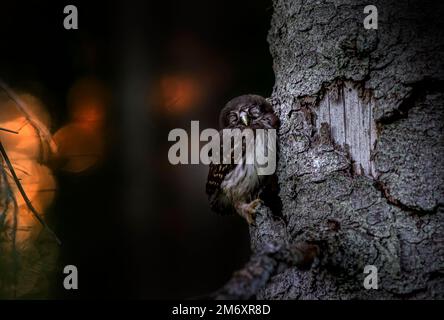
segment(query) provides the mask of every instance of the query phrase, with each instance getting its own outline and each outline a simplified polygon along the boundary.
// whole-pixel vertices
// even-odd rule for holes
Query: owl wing
[[[227,164],[222,163],[218,164],[212,163],[209,166],[209,170],[206,187],[206,192],[209,198],[210,206],[212,210],[219,214],[225,215],[230,214],[235,212],[230,201],[225,194],[221,186],[225,178],[236,166],[234,163],[234,149],[232,145],[230,152],[228,155],[231,159],[231,163]],[[220,148],[221,162],[223,162],[223,147],[222,130],[220,133],[220,142],[221,140]]]
[[[206,192],[208,196],[210,203],[211,209],[217,213],[222,214],[231,214],[233,211],[231,204],[224,194],[222,188],[221,190],[221,185],[227,175],[234,169],[235,165],[233,164],[209,164],[209,171],[206,186]]]
[[[209,172],[207,180],[206,188],[206,192],[208,196],[210,204],[211,209],[217,213],[223,215],[231,214],[235,212],[235,210],[232,204],[230,199],[228,199],[221,187],[221,185],[226,177],[237,165],[235,162],[234,149],[235,147],[232,143],[230,146],[230,152],[226,155],[231,158],[231,164],[223,164],[225,163],[217,164],[211,163],[209,166]],[[242,155],[245,155],[246,149],[245,141],[242,139]],[[220,155],[223,155],[223,147],[223,143],[221,143],[220,150]],[[222,133],[221,131],[221,137],[220,141],[223,142]],[[221,157],[223,160],[223,156]]]

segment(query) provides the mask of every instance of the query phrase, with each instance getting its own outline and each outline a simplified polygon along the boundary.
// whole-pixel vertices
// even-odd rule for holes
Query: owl
[[[210,204],[211,209],[217,213],[222,214],[238,213],[242,217],[250,224],[254,222],[255,214],[256,209],[262,201],[260,197],[266,187],[274,177],[263,175],[258,175],[256,162],[249,164],[245,160],[245,143],[243,144],[242,160],[236,163],[224,164],[211,163],[209,166],[209,172],[207,180],[206,189]],[[225,107],[221,110],[219,120],[220,132],[222,136],[222,129],[237,129],[244,130],[248,128],[253,130],[254,135],[256,129],[277,129],[279,125],[279,119],[274,113],[272,106],[263,97],[256,95],[244,95],[235,98],[228,102]]]

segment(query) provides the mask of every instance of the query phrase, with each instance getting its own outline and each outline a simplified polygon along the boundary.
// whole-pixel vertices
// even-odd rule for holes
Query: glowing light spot
[[[78,80],[72,87],[68,95],[68,105],[70,109],[71,120],[70,123],[58,130],[54,135],[54,139],[59,148],[56,160],[61,166],[61,169],[74,173],[79,173],[93,167],[102,157],[104,147],[103,134],[103,127],[105,120],[105,112],[109,99],[109,95],[105,86],[95,78],[88,77]]]
[[[70,90],[68,97],[68,103],[70,110],[71,120],[81,125],[86,129],[90,129],[92,130],[100,128],[104,121],[105,113],[105,109],[108,102],[108,93],[104,85],[96,79],[92,78],[85,78],[76,82]]]
[[[101,157],[103,150],[103,139],[96,132],[87,130],[80,123],[73,123],[65,126],[57,131],[54,135],[54,139],[59,147],[58,157],[61,162],[61,169],[75,173],[79,173],[93,167]]]
[[[172,76],[164,76],[160,82],[160,88],[163,104],[163,105],[168,111],[180,113],[189,109],[199,103],[202,97],[202,92],[199,85],[196,80],[191,77],[183,75],[176,75]]]

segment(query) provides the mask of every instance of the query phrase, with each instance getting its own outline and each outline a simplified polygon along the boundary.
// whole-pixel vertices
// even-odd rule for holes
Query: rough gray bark
[[[444,298],[444,207],[444,138],[444,85],[443,6],[429,1],[396,1],[274,0],[274,12],[268,39],[273,57],[276,82],[271,99],[281,120],[279,139],[280,146],[278,172],[283,219],[267,215],[268,208],[260,208],[257,225],[251,228],[253,259],[271,257],[273,262],[267,261],[265,279],[250,277],[250,286],[259,287],[242,298],[279,299],[397,299]],[[301,243],[316,243],[320,249],[319,260],[308,270],[302,271],[297,265],[280,260],[268,252]],[[367,30],[363,27],[364,7],[369,4],[377,5],[380,24],[378,30]],[[363,285],[365,265],[375,265],[378,269],[378,290],[366,290]],[[228,285],[235,292],[236,285],[232,283]]]

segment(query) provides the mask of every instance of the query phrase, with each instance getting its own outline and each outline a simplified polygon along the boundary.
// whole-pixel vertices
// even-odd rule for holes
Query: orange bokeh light
[[[109,102],[109,96],[108,91],[104,85],[97,79],[91,77],[87,77],[79,80],[73,85],[68,94],[68,105],[70,110],[71,120],[68,124],[58,130],[54,135],[54,140],[58,146],[57,161],[61,165],[61,169],[74,173],[80,173],[94,166],[100,159],[103,153],[103,127],[105,120],[105,109]]]
[[[59,148],[59,157],[61,157],[62,164],[61,169],[74,173],[80,173],[94,166],[100,158],[103,152],[103,140],[100,134],[85,129],[82,123],[73,122],[59,129],[54,135],[54,139]]]
[[[98,80],[94,78],[88,77],[80,80],[75,83],[70,90],[68,96],[68,103],[70,110],[71,120],[77,123],[86,129],[90,129],[92,130],[99,129],[102,125],[104,121],[106,104],[108,104],[108,93],[104,85]]]
[[[160,91],[162,102],[162,104],[168,111],[180,113],[188,110],[200,102],[202,95],[202,91],[197,81],[192,77],[184,75],[168,75],[162,77],[160,81]]]

